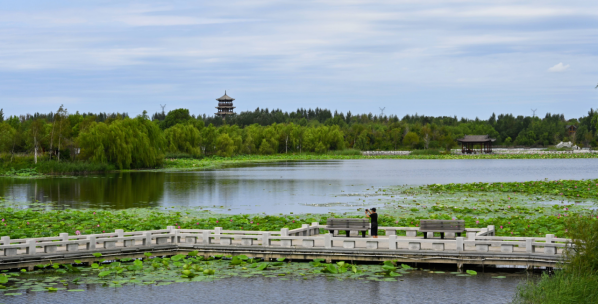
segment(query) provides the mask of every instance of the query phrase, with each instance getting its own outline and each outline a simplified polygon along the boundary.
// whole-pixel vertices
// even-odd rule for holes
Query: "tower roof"
[[[236,99],[232,98],[226,94],[226,92],[225,90],[225,94],[221,97],[215,100],[222,101],[232,101]]]

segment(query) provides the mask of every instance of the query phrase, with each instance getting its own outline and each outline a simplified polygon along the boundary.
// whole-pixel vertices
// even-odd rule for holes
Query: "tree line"
[[[3,162],[10,161],[17,155],[30,154],[36,164],[40,157],[44,160],[84,160],[92,162],[113,164],[119,168],[144,168],[160,166],[168,153],[183,153],[196,157],[216,155],[226,157],[243,154],[301,153],[306,152],[325,153],[332,150],[354,149],[362,150],[437,149],[449,150],[457,145],[456,139],[468,135],[489,135],[497,140],[496,145],[549,146],[562,141],[571,141],[583,146],[595,146],[598,115],[591,109],[585,117],[566,120],[563,114],[546,114],[544,118],[506,114],[494,115],[486,120],[460,118],[447,116],[437,117],[414,115],[404,116],[342,113],[325,109],[299,109],[293,112],[284,112],[280,110],[257,109],[240,113],[224,120],[219,117],[202,115],[194,116],[186,109],[176,109],[168,112],[156,113],[150,117],[145,110],[142,115],[132,118],[126,113],[70,113],[61,105],[54,113],[4,117],[0,109],[0,156]],[[577,126],[577,133],[569,134],[566,127],[572,125]]]

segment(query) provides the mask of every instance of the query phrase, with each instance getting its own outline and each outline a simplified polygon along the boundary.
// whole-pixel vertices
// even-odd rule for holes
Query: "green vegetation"
[[[239,155],[225,158],[216,156],[212,157],[204,157],[196,158],[188,154],[181,153],[177,154],[168,154],[164,164],[164,169],[188,169],[192,170],[203,169],[214,169],[232,166],[236,166],[254,163],[266,162],[289,161],[316,160],[333,160],[356,159],[472,159],[564,159],[587,158],[598,158],[598,154],[593,153],[579,154],[513,154],[491,155],[457,155],[417,153],[413,155],[389,155],[367,156],[355,152],[355,150],[342,150],[338,151],[331,151],[325,154],[308,153],[294,154],[256,155]]]
[[[598,178],[591,180],[566,180],[544,181],[520,182],[475,183],[461,184],[447,184],[441,185],[439,184],[422,187],[422,189],[439,193],[444,192],[452,193],[457,192],[486,192],[521,193],[537,195],[544,195],[546,194],[565,197],[571,199],[581,199],[594,198],[598,197]]]
[[[519,286],[518,294],[514,302],[519,303],[598,303],[598,221],[588,221],[574,218],[567,222],[570,231],[569,235],[573,240],[574,247],[566,253],[567,258],[561,269],[555,271],[554,275],[545,274],[538,280],[530,280]]]
[[[372,189],[360,196],[355,196],[357,206],[369,196],[369,204],[373,204],[372,199],[380,207],[379,226],[417,227],[420,219],[464,219],[467,227],[478,228],[495,225],[498,235],[511,236],[542,236],[549,233],[562,237],[568,236],[566,221],[572,217],[596,221],[597,217],[590,203],[561,201],[564,196],[554,195],[554,187],[588,187],[593,190],[597,189],[596,180],[576,181],[508,183],[496,183],[496,187],[484,183],[436,185],[390,189]],[[124,229],[128,231],[163,229],[167,226],[176,226],[185,229],[211,229],[218,226],[228,230],[251,230],[274,231],[283,228],[297,229],[303,224],[317,222],[325,224],[327,217],[362,217],[363,208],[359,208],[353,213],[266,215],[236,215],[216,214],[202,208],[142,208],[119,211],[105,210],[51,210],[53,203],[18,203],[3,201],[0,210],[0,234],[18,238],[55,236],[62,232],[88,234]],[[595,199],[590,190],[584,199]],[[513,191],[525,185],[527,192]],[[575,191],[564,197],[578,198]],[[497,189],[509,188],[505,192]]]
[[[43,160],[34,165],[31,161],[32,157],[24,156],[16,156],[14,162],[8,163],[0,163],[0,176],[19,177],[38,177],[44,174],[76,174],[102,172],[112,171],[116,169],[114,165],[103,163],[94,163],[86,161],[81,161],[77,162],[73,161],[63,161],[59,162]]]
[[[468,134],[487,134],[497,139],[496,144],[550,147],[562,140],[569,140],[584,146],[596,145],[596,127],[598,116],[592,109],[586,117],[566,121],[562,115],[548,115],[543,118],[493,114],[488,120],[472,120],[447,117],[406,116],[400,119],[396,116],[357,115],[338,113],[323,109],[309,110],[301,109],[290,113],[260,109],[229,117],[225,123],[219,117],[195,117],[186,109],[176,109],[167,113],[156,113],[151,120],[146,112],[136,118],[129,118],[127,114],[91,114],[69,113],[62,105],[55,113],[14,116],[0,122],[0,172],[32,168],[41,173],[80,172],[115,169],[162,168],[165,155],[176,156],[188,155],[195,159],[214,156],[224,157],[310,153],[332,155],[340,157],[359,156],[359,150],[414,150],[412,158],[485,158],[494,156],[467,156],[445,155],[457,144],[456,139]],[[588,155],[528,156],[506,155],[499,158],[551,158],[596,157]],[[41,162],[86,163],[81,166],[35,166]],[[577,133],[569,135],[564,127],[569,124],[578,125]],[[27,162],[27,167],[20,166],[19,162]]]
[[[90,266],[82,266],[79,260],[72,264],[64,264],[54,263],[36,266],[36,270],[31,272],[26,271],[0,274],[0,289],[4,292],[3,296],[20,295],[25,292],[53,292],[64,290],[74,292],[85,290],[79,288],[88,284],[101,284],[106,287],[116,288],[128,285],[146,285],[163,286],[175,283],[198,282],[211,282],[233,277],[249,278],[256,277],[277,278],[281,280],[306,280],[317,277],[323,276],[337,280],[402,281],[404,276],[423,272],[446,276],[471,277],[478,273],[470,269],[465,273],[456,272],[430,271],[426,269],[416,269],[404,264],[399,264],[395,261],[388,261],[378,264],[355,264],[342,261],[327,264],[321,259],[316,259],[310,262],[289,262],[284,257],[272,262],[249,257],[245,255],[231,256],[218,255],[207,258],[198,255],[198,251],[192,251],[185,254],[179,254],[168,257],[156,257],[147,251],[143,259],[126,258],[109,262],[97,253],[97,261]]]

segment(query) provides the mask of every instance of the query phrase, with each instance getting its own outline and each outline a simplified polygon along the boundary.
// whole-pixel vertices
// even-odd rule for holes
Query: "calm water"
[[[474,277],[458,277],[446,274],[411,274],[403,277],[405,281],[385,282],[354,280],[339,281],[334,279],[319,278],[295,281],[284,281],[277,278],[258,277],[249,279],[243,278],[233,278],[210,282],[177,283],[165,286],[127,286],[119,288],[109,288],[98,285],[78,286],[86,292],[73,292],[59,291],[55,293],[42,292],[40,293],[32,292],[17,296],[0,296],[0,302],[11,303],[180,303],[351,303],[483,303],[489,304],[500,303],[509,303],[515,293],[516,285],[525,277],[519,276],[509,276],[505,279],[492,279],[490,274],[480,274]]]
[[[48,178],[35,180],[0,178],[0,197],[19,202],[51,202],[58,208],[101,208],[122,209],[134,207],[179,206],[195,207],[199,206],[225,213],[254,213],[323,212],[343,210],[355,210],[355,204],[367,205],[378,200],[371,196],[371,187],[380,188],[406,184],[415,185],[437,183],[520,181],[551,179],[579,179],[598,178],[598,159],[552,159],[548,160],[356,160],[285,162],[209,171],[165,172],[139,172],[77,177]],[[369,187],[369,195],[363,204],[363,197]],[[350,194],[360,194],[362,201]]]

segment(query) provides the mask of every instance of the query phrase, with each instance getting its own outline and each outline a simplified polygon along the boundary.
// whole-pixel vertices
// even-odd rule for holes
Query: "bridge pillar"
[[[395,235],[390,235],[388,236],[389,248],[391,250],[396,250],[397,248],[397,236]]]
[[[532,244],[534,240],[534,238],[526,238],[526,253],[534,253],[534,246]]]
[[[95,250],[96,248],[96,236],[87,236],[88,243],[87,244],[86,249],[89,250]]]
[[[27,254],[31,255],[35,255],[37,250],[36,247],[36,241],[34,240],[30,240],[26,242],[28,246],[26,250],[27,250]]]
[[[152,233],[150,232],[145,232],[144,234],[144,238],[145,237],[143,241],[145,243],[142,245],[147,246],[151,246],[152,242]]]
[[[324,235],[324,247],[328,249],[333,247],[332,239],[332,235],[329,233],[328,233]]]
[[[271,234],[267,232],[262,234],[262,246],[264,246],[266,247],[271,245],[270,235]]]
[[[0,239],[0,240],[3,246],[4,245],[10,245],[10,236],[2,236]]]
[[[462,237],[457,237],[456,240],[456,247],[457,252],[463,252],[464,250],[464,238]]]

